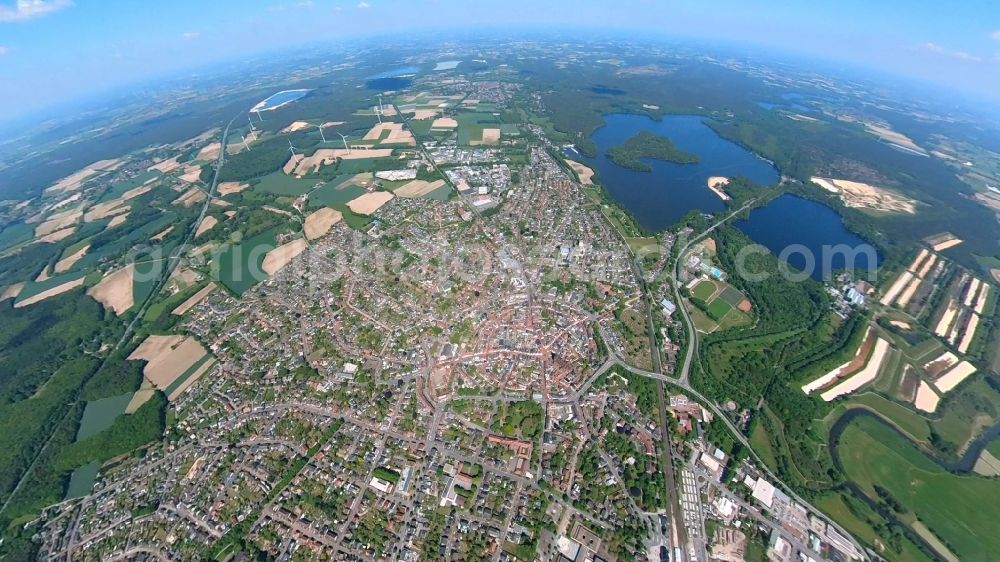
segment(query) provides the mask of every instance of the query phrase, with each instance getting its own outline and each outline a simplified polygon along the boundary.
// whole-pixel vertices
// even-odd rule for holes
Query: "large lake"
[[[706,185],[710,176],[743,176],[763,185],[770,185],[778,181],[778,173],[769,163],[737,145],[720,137],[703,122],[704,117],[682,115],[664,116],[660,122],[643,115],[611,114],[604,117],[606,125],[595,132],[592,137],[598,148],[598,156],[591,159],[571,150],[569,156],[590,166],[599,172],[601,182],[612,198],[629,211],[643,227],[651,231],[658,231],[671,226],[691,210],[697,209],[710,213],[721,212],[727,207]],[[652,172],[638,172],[618,166],[605,156],[607,150],[620,145],[641,131],[648,131],[670,138],[680,149],[696,154],[701,160],[696,164],[678,164],[651,159],[646,160],[653,168]]]
[[[840,216],[832,209],[823,204],[787,194],[779,197],[766,206],[752,211],[748,220],[735,222],[735,226],[776,255],[783,257],[788,264],[818,280],[829,279],[837,270],[854,269],[856,278],[868,278],[869,267],[877,267],[881,262],[881,256],[863,239],[846,228]]]

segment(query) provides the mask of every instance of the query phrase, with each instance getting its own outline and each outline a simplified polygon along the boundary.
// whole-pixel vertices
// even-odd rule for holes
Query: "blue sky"
[[[1000,2],[977,0],[946,2],[918,0],[843,0],[835,2],[776,0],[689,0],[667,1],[641,0],[354,0],[0,0],[0,121],[110,87],[234,57],[313,42],[398,30],[439,30],[444,39],[452,29],[478,26],[599,27],[611,30],[633,29],[676,37],[744,43],[833,60],[930,81],[967,93],[1000,101]]]

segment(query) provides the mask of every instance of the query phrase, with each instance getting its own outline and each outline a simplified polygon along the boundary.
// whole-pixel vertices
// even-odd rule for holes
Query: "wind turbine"
[[[289,149],[292,154],[293,160],[297,162],[296,156],[303,157],[300,155],[296,154],[294,147],[291,142],[290,140],[288,141],[289,145]]]
[[[384,113],[384,110],[382,102],[382,95],[380,94],[378,94],[379,104],[379,109],[381,113]]]
[[[253,112],[257,115],[257,116],[260,122],[263,122],[263,120],[260,114],[259,110]]]
[[[245,136],[241,134],[241,139],[247,151],[249,151],[250,150],[246,140]]]
[[[317,125],[319,131],[323,142],[324,144],[328,141],[326,141],[324,133],[323,134],[323,129],[322,125]]]
[[[252,131],[256,131],[256,130],[252,122],[252,119],[249,114],[248,116],[248,120],[251,132]]]
[[[350,147],[346,141],[346,136],[341,133],[338,133],[342,138],[344,145],[348,155],[351,153]]]
[[[380,124],[382,124],[381,117],[381,113],[379,109],[376,109],[375,112],[376,115]]]

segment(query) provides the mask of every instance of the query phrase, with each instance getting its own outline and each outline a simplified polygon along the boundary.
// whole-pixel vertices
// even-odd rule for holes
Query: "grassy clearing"
[[[927,420],[908,408],[887,399],[877,394],[870,392],[866,392],[851,397],[845,404],[849,408],[864,408],[880,416],[917,442],[922,443],[929,443],[930,433]],[[840,417],[835,409],[829,416]]]

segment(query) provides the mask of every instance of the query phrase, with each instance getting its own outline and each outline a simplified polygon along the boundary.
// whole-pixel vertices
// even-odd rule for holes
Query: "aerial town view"
[[[116,561],[783,562],[987,562],[1000,560],[1000,8],[988,2],[960,15],[944,6],[837,4],[579,2],[333,1],[239,3],[0,0],[0,560]]]

